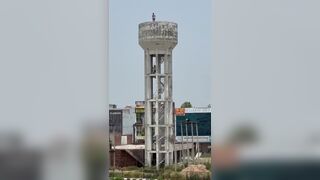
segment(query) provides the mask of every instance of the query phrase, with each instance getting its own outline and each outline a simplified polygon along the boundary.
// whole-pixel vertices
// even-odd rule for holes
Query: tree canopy
[[[184,102],[181,106],[181,108],[192,108],[192,104],[189,102],[188,101]]]

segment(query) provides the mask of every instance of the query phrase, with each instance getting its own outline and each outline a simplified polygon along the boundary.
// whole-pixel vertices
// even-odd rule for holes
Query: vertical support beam
[[[177,156],[176,144],[175,146],[176,142],[176,130],[175,125],[176,127],[175,112],[175,104],[173,103],[172,111],[173,111],[171,115],[173,124],[172,131],[172,135],[173,139],[170,139],[174,142],[170,142],[173,144],[173,149],[174,155],[173,153],[174,158],[174,162],[173,163],[175,166],[175,170],[176,172]]]
[[[180,135],[181,139],[181,153],[182,151],[181,156],[184,163],[185,156],[183,146],[184,146],[183,139],[184,139],[183,134],[183,124],[181,121],[181,127],[180,125],[181,129],[181,137]]]
[[[199,141],[198,128],[198,123],[196,123],[196,129],[197,143],[197,153],[199,153],[200,152],[199,147]]]
[[[116,147],[115,142],[115,126],[114,123],[112,127],[113,137],[113,150],[114,148],[113,155],[113,166],[115,172],[115,166],[116,168],[115,164],[116,150],[115,145]]]
[[[177,157],[177,152],[175,148],[175,145],[174,147],[174,159],[175,171],[176,171]]]
[[[191,132],[192,136],[191,134],[192,138],[192,158],[194,162],[194,155],[195,157],[194,150],[194,140],[193,127],[193,122],[191,122]]]
[[[151,131],[151,126],[150,128],[151,120],[151,114],[152,110],[151,107],[150,100],[152,96],[152,82],[151,84],[152,79],[150,75],[152,66],[151,60],[152,62],[151,55],[148,49],[145,49],[145,165],[147,166],[151,166],[151,159],[152,157],[150,152],[151,150],[152,145],[152,141],[151,136],[152,136]]]
[[[136,132],[135,127],[136,129],[136,124],[134,124],[133,127],[133,134],[132,141],[135,145],[135,141],[137,140],[135,140],[136,138],[135,139],[136,135]]]
[[[189,142],[188,129],[188,125],[187,127],[188,123],[186,121],[185,125],[186,129],[186,137],[187,141],[186,139],[187,143],[187,149],[186,147],[187,151],[187,162],[189,165],[189,157],[190,155],[188,146]]]
[[[175,131],[173,131],[173,129],[175,126],[175,115],[174,111],[175,111],[172,99],[172,90],[173,92],[172,85],[172,49],[168,49],[166,55],[166,59],[165,59],[167,62],[169,71],[167,73],[168,81],[167,83],[169,87],[168,88],[168,100],[170,105],[169,110],[169,125],[171,129],[170,130],[170,136],[172,135],[174,138],[173,142],[170,142],[170,152],[172,152],[170,158],[173,163],[173,146],[175,146]]]
[[[166,150],[165,159],[166,166],[170,165],[170,151],[169,142],[170,144],[169,140],[169,136],[170,138],[169,133],[169,128],[167,123],[165,129],[166,139],[165,138],[166,143],[165,146]]]
[[[159,157],[159,143],[158,138],[159,140],[159,125],[158,127],[159,123],[158,125],[159,119],[158,120],[159,115],[158,117],[159,112],[158,114],[159,107],[158,104],[159,106],[158,100],[155,100],[156,104],[155,102],[155,122],[156,126],[155,129],[156,149],[156,167],[158,171],[159,169],[159,162],[160,164]]]
[[[155,57],[155,68],[156,70],[155,75],[156,73],[155,79],[155,83],[157,86],[157,88],[153,87],[155,90],[154,99],[153,99],[155,102],[155,125],[156,125],[155,130],[156,152],[156,169],[159,170],[160,157],[159,150],[159,143],[160,143],[158,139],[160,138],[159,135],[159,103],[158,99],[159,95],[159,84],[160,86],[159,77],[159,57],[158,50],[156,50]]]

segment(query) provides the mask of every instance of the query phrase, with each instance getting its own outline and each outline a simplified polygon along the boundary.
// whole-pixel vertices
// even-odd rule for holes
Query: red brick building
[[[144,146],[138,145],[118,145],[120,146],[116,146],[116,149],[110,151],[110,167],[112,167],[114,166],[118,168],[119,167],[136,166],[140,167],[143,166],[144,162]],[[115,157],[115,162],[114,160]]]

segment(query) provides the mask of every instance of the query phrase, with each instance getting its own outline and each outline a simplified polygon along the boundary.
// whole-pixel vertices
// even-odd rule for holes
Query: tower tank
[[[156,166],[158,170],[160,166],[164,165],[167,166],[173,164],[173,149],[175,141],[174,130],[174,113],[172,95],[172,51],[178,43],[178,38],[177,23],[164,21],[156,21],[154,17],[152,21],[139,24],[139,45],[144,49],[145,83],[145,164],[147,166]]]

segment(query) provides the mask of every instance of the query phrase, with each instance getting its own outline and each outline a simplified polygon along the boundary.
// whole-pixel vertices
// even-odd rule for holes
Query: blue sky
[[[211,0],[204,0],[200,1],[190,0],[185,1],[159,0],[110,0],[110,35],[109,48],[110,46],[109,76],[109,95],[110,103],[118,104],[119,106],[132,105],[137,100],[144,100],[144,91],[143,50],[138,44],[138,24],[146,21],[150,21],[153,12],[157,15],[156,20],[171,21],[178,23],[178,44],[173,51],[173,99],[176,103],[176,106],[180,106],[184,101],[189,101],[195,106],[207,106],[210,102],[210,90],[211,86],[210,82],[210,62],[212,59],[212,10]]]

